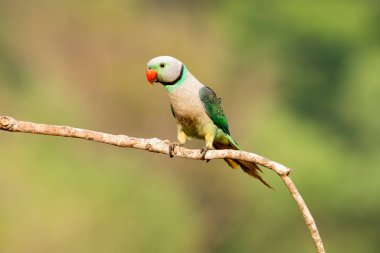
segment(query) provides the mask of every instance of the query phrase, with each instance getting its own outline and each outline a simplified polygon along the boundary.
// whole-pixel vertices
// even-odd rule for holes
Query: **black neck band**
[[[168,85],[174,85],[182,78],[184,70],[184,65],[182,64],[181,70],[179,76],[173,81],[169,82],[161,81],[160,83],[165,86]]]

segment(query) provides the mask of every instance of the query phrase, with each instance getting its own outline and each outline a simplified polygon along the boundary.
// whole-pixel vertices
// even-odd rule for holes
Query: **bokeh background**
[[[292,176],[313,213],[328,252],[376,253],[380,251],[380,155],[380,81],[380,5],[375,1],[266,1],[150,1],[146,0],[84,1],[36,1],[2,0],[0,4],[0,115],[9,115],[21,120],[74,126],[118,134],[176,140],[176,125],[170,111],[166,93],[160,85],[150,86],[145,77],[146,62],[157,55],[172,55],[182,60],[199,80],[212,87],[223,100],[223,105],[233,136],[244,149],[263,155],[293,168]],[[0,132],[0,252],[142,252],[263,252],[315,252],[312,240],[295,203],[278,177],[266,168],[264,177],[277,191],[270,190],[240,171],[231,169],[222,161],[205,162],[181,159],[136,150],[119,148],[80,140]],[[192,141],[188,147],[202,147],[202,142]]]

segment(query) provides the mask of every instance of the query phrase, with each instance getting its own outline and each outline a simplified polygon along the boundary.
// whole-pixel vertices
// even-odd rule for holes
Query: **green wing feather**
[[[216,126],[217,126],[225,133],[229,135],[230,135],[230,133],[226,117],[221,106],[221,99],[217,97],[216,93],[210,88],[208,87],[202,87],[199,92],[200,98],[208,115]]]
[[[170,105],[171,111],[174,118],[176,118],[176,116],[172,105]]]
[[[213,146],[217,149],[232,149],[236,150],[240,149],[237,143],[231,138],[227,121],[221,106],[221,99],[216,96],[215,92],[211,88],[207,87],[202,87],[199,92],[200,98],[208,115],[212,120],[215,125],[218,126],[223,133],[221,133],[218,131],[216,140],[214,140]],[[255,163],[234,159],[225,159],[229,166],[233,168],[241,167],[243,171],[252,176],[260,180],[264,184],[270,188],[272,188],[261,176],[259,173],[261,170]]]
[[[231,149],[238,150],[240,149],[237,143],[231,138],[227,121],[221,106],[221,99],[216,96],[215,92],[211,88],[207,87],[202,87],[199,92],[200,98],[208,115],[212,120],[215,125],[219,127],[221,131],[217,133],[216,139],[214,141],[213,146],[217,149]],[[230,167],[234,168],[241,167],[243,171],[261,181],[262,183],[270,188],[272,188],[261,176],[259,173],[261,170],[255,163],[234,159],[230,159],[226,158],[225,160]]]

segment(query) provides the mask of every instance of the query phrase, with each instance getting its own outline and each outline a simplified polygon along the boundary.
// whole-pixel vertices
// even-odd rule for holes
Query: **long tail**
[[[226,158],[227,159],[224,159],[231,168],[235,169],[239,167],[245,172],[251,176],[257,179],[263,183],[263,184],[272,189],[274,189],[261,177],[262,176],[258,173],[263,171],[254,163],[241,160],[234,159],[230,159]],[[229,136],[228,135],[229,143],[227,144],[223,144],[218,142],[214,142],[213,145],[215,149],[227,149],[240,150],[240,149],[236,142]]]

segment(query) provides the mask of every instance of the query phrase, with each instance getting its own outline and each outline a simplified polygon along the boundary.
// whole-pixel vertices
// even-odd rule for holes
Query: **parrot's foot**
[[[173,153],[175,149],[175,147],[183,147],[183,144],[177,142],[173,142],[169,144],[169,155],[172,159],[173,155],[174,157]]]
[[[207,146],[201,149],[201,158],[202,160],[206,160],[207,163],[208,162],[211,160],[207,159],[207,161],[205,158],[207,151],[211,150],[211,148],[208,148]]]

